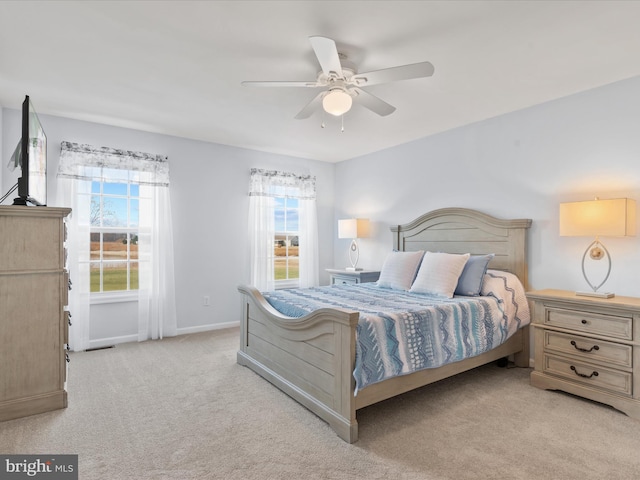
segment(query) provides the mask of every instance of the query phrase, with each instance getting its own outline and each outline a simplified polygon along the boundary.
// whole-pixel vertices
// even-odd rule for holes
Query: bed
[[[352,309],[337,307],[320,308],[304,315],[292,317],[281,313],[269,303],[263,294],[251,286],[238,286],[242,299],[241,338],[236,362],[251,369],[327,422],[340,438],[350,443],[358,440],[357,410],[367,406],[499,359],[512,355],[516,365],[528,367],[529,363],[529,346],[528,327],[519,328],[495,348],[473,356],[434,368],[426,368],[373,382],[365,386],[357,385],[355,372],[358,367],[356,356],[361,349],[356,334],[361,313]],[[427,251],[474,255],[493,254],[488,266],[491,270],[514,275],[527,289],[526,233],[531,224],[529,219],[498,219],[478,211],[461,208],[446,208],[429,212],[410,223],[391,227],[394,251],[403,252]]]

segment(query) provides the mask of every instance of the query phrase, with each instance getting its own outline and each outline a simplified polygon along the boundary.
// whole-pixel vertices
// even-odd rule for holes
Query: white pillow
[[[455,254],[426,252],[415,280],[410,289],[411,292],[432,294],[448,298],[452,298],[460,276],[466,263],[470,256],[468,253],[463,255]]]
[[[404,290],[408,290],[411,286],[425,251],[407,252],[401,252],[393,251],[386,258],[381,271],[380,276],[377,282],[378,286],[394,289]]]

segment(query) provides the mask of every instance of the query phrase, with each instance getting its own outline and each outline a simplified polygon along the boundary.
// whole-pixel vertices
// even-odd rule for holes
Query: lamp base
[[[348,271],[363,271],[363,268],[357,267],[346,267],[345,270]]]
[[[575,292],[576,297],[577,296],[584,296],[600,298],[611,298],[615,297],[615,293],[609,292]]]

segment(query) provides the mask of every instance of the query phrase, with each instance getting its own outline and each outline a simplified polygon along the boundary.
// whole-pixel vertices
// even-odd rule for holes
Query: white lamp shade
[[[351,238],[364,238],[369,236],[369,219],[357,219],[347,219],[339,220],[338,231],[338,236],[340,239]]]
[[[559,214],[559,228],[561,236],[636,236],[636,201],[625,197],[620,199],[614,199],[561,203]]]
[[[323,98],[322,102],[324,110],[328,113],[335,116],[340,116],[349,111],[352,105],[352,99],[350,95],[341,90],[337,89],[331,91]]]

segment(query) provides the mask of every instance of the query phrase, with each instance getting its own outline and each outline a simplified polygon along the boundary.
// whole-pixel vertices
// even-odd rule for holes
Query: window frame
[[[273,259],[274,265],[274,276],[273,280],[275,289],[294,288],[299,287],[299,266],[300,258],[299,253],[295,256],[288,255],[292,237],[297,237],[299,245],[300,233],[300,211],[299,198],[284,194],[275,196],[276,203],[274,209],[274,223],[278,223],[275,219],[278,211],[284,212],[283,222],[284,230],[274,229],[274,239],[273,237],[274,249]],[[276,279],[276,267],[275,263],[277,258],[284,258],[286,261],[286,279]],[[275,256],[275,247],[278,236],[285,238],[286,255],[282,257]],[[293,278],[289,277],[289,258],[296,258],[298,261],[298,276]],[[288,220],[291,210],[295,210],[297,219],[296,223],[298,228],[295,230],[288,229],[289,224]],[[279,199],[285,200],[281,208],[278,204]],[[291,201],[296,205],[293,207],[289,205]]]
[[[132,177],[135,177],[135,171],[127,171],[126,182],[120,174],[114,182],[104,178],[95,178],[90,181],[91,185],[89,192],[85,194],[91,205],[95,196],[100,199],[100,225],[94,225],[90,218],[89,227],[89,235],[100,234],[100,258],[96,260],[91,258],[91,249],[88,261],[84,262],[89,268],[89,276],[91,276],[92,266],[96,264],[100,265],[100,291],[91,291],[91,282],[89,290],[90,304],[97,304],[137,301],[139,294],[139,279],[137,289],[131,289],[131,270],[132,264],[137,264],[139,270],[140,261],[139,254],[136,259],[131,259],[131,239],[132,235],[140,236],[140,221],[139,217],[141,198],[141,187],[139,182],[132,181]],[[127,263],[127,290],[102,290],[104,286],[104,264],[115,263]],[[125,260],[104,260],[103,242],[104,234],[127,234],[127,254]],[[104,202],[105,198],[126,199],[126,226],[104,226]],[[126,194],[105,193],[104,184],[119,184],[126,185]],[[137,224],[131,225],[132,209],[132,200],[137,201],[138,209]],[[137,195],[132,195],[132,186],[137,186]],[[99,192],[94,191],[94,183],[99,184]]]

